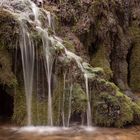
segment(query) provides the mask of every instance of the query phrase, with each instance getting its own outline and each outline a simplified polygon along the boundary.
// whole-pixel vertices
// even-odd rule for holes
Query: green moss
[[[75,84],[72,91],[72,113],[77,112],[77,113],[80,112],[85,112],[86,111],[87,101],[86,93],[85,93],[79,84]]]
[[[132,102],[130,98],[124,95],[125,96],[121,96],[121,98],[119,95],[118,101],[119,101],[118,105],[120,105],[120,116],[116,121],[114,125],[118,127],[121,127],[132,122],[133,120],[134,113],[133,115],[133,113]]]
[[[109,79],[112,77],[112,70],[111,70],[109,61],[107,57],[107,53],[108,53],[105,47],[106,46],[99,46],[98,50],[94,53],[91,59],[91,60],[90,64],[95,67],[99,67],[103,68],[104,71],[106,75],[106,78]]]
[[[6,11],[2,10],[0,10],[0,18],[1,16],[0,21],[0,48],[2,47],[11,48],[15,48],[16,46],[17,39],[19,36],[19,29],[18,22],[14,16],[10,13]]]
[[[136,122],[136,120],[138,125],[140,113],[140,107],[136,102],[132,101],[129,97],[125,95],[119,90],[117,86],[110,82],[105,82],[103,79],[100,84],[101,84],[102,87],[104,87],[103,91],[96,91],[93,100],[92,98],[93,106],[93,117],[94,121],[97,125],[104,126],[108,126],[122,127],[128,124],[131,124]],[[138,118],[136,119],[134,118]]]
[[[73,44],[71,44],[73,43],[65,39],[65,42],[64,40],[63,44],[66,48],[72,52],[75,52],[75,48]]]
[[[65,119],[67,119],[69,114],[69,102],[71,97],[71,115],[74,113],[84,112],[86,111],[87,101],[86,95],[85,93],[79,84],[75,84],[72,89],[72,87],[66,87],[64,91],[64,82],[61,77],[57,85],[57,86],[53,92],[52,102],[53,112],[53,119],[54,125],[60,125],[62,122],[62,113],[64,112]],[[47,117],[48,107],[48,102],[47,98],[43,99],[41,99],[34,94],[36,93],[33,93],[32,104],[32,124],[35,125],[47,125],[48,122]],[[26,125],[27,123],[26,101],[24,90],[24,89],[21,88],[17,88],[15,93],[14,100],[14,111],[13,120],[16,124],[21,125]]]
[[[64,79],[60,77],[60,78],[55,89],[54,88],[53,97],[53,117],[54,115],[53,120],[55,121],[55,125],[59,125],[61,121],[61,111],[63,96],[64,82],[62,79]]]
[[[64,90],[64,81],[62,79],[64,78],[60,78],[60,79],[55,90],[53,94],[54,95],[53,98],[53,114],[54,124],[56,125],[60,125],[62,121],[62,115],[64,112],[65,119],[67,119],[69,114],[69,108],[70,102],[71,102],[71,115],[73,114],[85,112],[86,111],[87,101],[86,95],[85,93],[79,84],[75,84],[71,87],[70,85],[70,87],[66,87],[64,91],[63,88]],[[70,97],[71,99],[71,101],[70,101]],[[67,120],[65,120],[66,121],[67,123]]]
[[[16,77],[12,71],[12,59],[11,59],[12,57],[8,51],[9,50],[7,50],[4,48],[0,48],[0,84],[7,85],[9,87],[15,87],[17,85],[17,81]]]
[[[16,89],[14,97],[14,111],[12,119],[14,123],[18,124],[19,125],[23,125],[27,124],[26,115],[26,101],[24,91],[24,89],[20,88],[18,89]]]
[[[48,107],[47,109],[48,105],[48,100],[46,99],[42,99],[36,98],[38,97],[34,95],[33,97],[32,106],[32,124],[37,125],[47,125],[48,123],[48,116],[47,118],[48,111]]]
[[[13,122],[19,125],[27,125],[27,116],[26,99],[24,91],[25,90],[21,88],[17,88],[14,96],[14,107]],[[47,125],[47,99],[42,100],[36,99],[38,98],[34,95],[33,94],[32,103],[32,124],[35,125]]]
[[[13,52],[9,50],[15,48],[16,48],[17,39],[18,35],[18,23],[15,19],[15,17],[8,12],[0,9],[0,42],[0,84],[8,86],[6,90],[8,90],[8,88],[12,89],[18,85],[17,79],[14,73],[13,72],[13,62],[12,57],[13,57],[11,52]]]

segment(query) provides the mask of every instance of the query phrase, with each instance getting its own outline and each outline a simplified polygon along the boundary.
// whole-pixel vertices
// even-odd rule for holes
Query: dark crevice
[[[14,102],[13,96],[9,95],[6,91],[6,87],[2,85],[0,85],[0,121],[9,121],[11,118],[13,114]]]
[[[88,51],[90,56],[94,55],[95,53],[96,55],[96,51],[97,52],[99,48],[100,40],[98,38],[92,43],[91,44],[89,48],[88,46]]]
[[[77,113],[75,112],[71,115],[70,122],[73,126],[74,124],[78,125],[79,124],[80,125],[82,121],[82,116],[83,114],[81,112]]]

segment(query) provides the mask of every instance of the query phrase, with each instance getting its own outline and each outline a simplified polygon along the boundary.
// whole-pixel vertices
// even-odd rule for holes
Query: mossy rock
[[[130,29],[130,32],[132,37],[133,43],[131,55],[130,60],[130,84],[131,88],[135,91],[140,91],[140,73],[139,75],[140,69],[140,28],[134,25],[134,27],[133,25]]]
[[[70,115],[77,113],[81,113],[86,111],[87,104],[87,100],[86,95],[84,91],[79,84],[76,84],[72,87],[66,87],[64,91],[64,82],[62,79],[64,78],[60,78],[58,82],[56,87],[53,92],[52,101],[53,121],[54,125],[61,125],[62,123],[62,114],[63,112],[65,117],[65,121],[66,123],[69,116],[69,111],[70,99],[71,97],[71,113]],[[32,125],[47,125],[48,123],[48,116],[47,118],[48,112],[48,101],[47,96],[42,98],[41,99],[41,95],[37,95],[34,91],[33,93],[32,100]],[[27,125],[27,110],[25,92],[23,87],[18,87],[16,90],[14,97],[14,107],[13,122],[19,125]]]
[[[107,54],[108,53],[104,45],[102,46],[103,45],[99,46],[98,47],[96,51],[95,49],[95,52],[92,56],[90,63],[91,65],[95,67],[99,67],[103,68],[104,71],[106,75],[106,79],[110,79],[111,78],[113,74],[111,68],[110,69],[110,64],[108,59]]]
[[[16,48],[16,43],[18,39],[19,35],[19,25],[17,19],[16,21],[16,17],[15,17],[10,13],[6,11],[0,9],[0,49],[1,47],[12,48]]]
[[[12,69],[12,57],[10,53],[4,48],[0,48],[0,84],[7,85],[9,87],[15,87],[17,85],[17,81],[16,77],[13,72]]]
[[[61,125],[63,120],[63,114],[65,117],[65,123],[67,123],[69,115],[70,115],[70,118],[73,114],[77,114],[86,112],[87,102],[87,100],[86,95],[84,91],[81,87],[80,84],[76,83],[73,85],[65,88],[65,90],[63,90],[64,88],[64,81],[62,80],[63,78],[58,77],[60,78],[56,88],[55,89],[53,93],[53,116],[54,124],[57,125]],[[70,110],[69,111],[69,106],[72,109]],[[71,105],[70,103],[71,101]]]
[[[64,45],[69,51],[74,52],[75,52],[75,46],[72,44],[73,43],[67,40],[66,39],[63,43]]]
[[[26,115],[26,101],[24,91],[24,89],[20,88],[18,89],[16,89],[14,97],[14,111],[12,119],[15,124],[22,125],[26,125],[27,124]]]
[[[104,89],[99,92],[100,91],[96,91],[92,102],[93,102],[93,117],[95,124],[102,126],[104,126],[111,127],[109,126],[118,127],[124,127],[125,125],[137,123],[137,125],[140,121],[140,106],[130,98],[122,93],[115,85],[109,82],[105,82],[105,80],[103,85],[103,81],[101,82],[102,86],[104,86]],[[110,86],[110,90],[109,88]],[[135,119],[136,118],[138,119]]]
[[[14,113],[12,118],[13,122],[19,125],[27,125],[27,110],[26,99],[25,95],[24,88],[20,87],[18,87],[15,92],[14,99]],[[41,99],[37,98],[37,94],[36,96],[34,92],[33,94],[32,101],[32,111],[31,116],[32,114],[32,120],[31,124],[34,125],[47,125],[47,100],[45,99]]]
[[[87,99],[85,91],[83,90],[79,84],[75,84],[72,91],[72,113],[77,112],[85,112],[86,111],[87,103]]]
[[[12,66],[13,68],[12,51],[10,49],[16,48],[16,46],[18,35],[18,23],[13,15],[8,12],[1,9],[0,10],[0,84],[6,85],[11,88],[12,87],[16,87],[17,83],[17,79],[13,71]]]

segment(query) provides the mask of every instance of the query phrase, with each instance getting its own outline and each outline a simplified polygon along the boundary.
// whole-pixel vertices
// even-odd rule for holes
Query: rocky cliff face
[[[134,91],[139,91],[139,78],[138,74],[139,68],[139,37],[139,20],[140,16],[139,14],[140,2],[137,0],[104,0],[90,0],[86,1],[82,0],[80,1],[74,1],[50,2],[50,5],[54,7],[54,12],[57,12],[63,30],[67,29],[67,36],[71,31],[74,35],[72,36],[77,36],[80,41],[80,43],[77,42],[76,46],[77,52],[84,47],[85,51],[88,56],[91,66],[98,66],[104,68],[107,75],[107,79],[112,81],[119,86],[121,90],[126,91],[131,89]]]

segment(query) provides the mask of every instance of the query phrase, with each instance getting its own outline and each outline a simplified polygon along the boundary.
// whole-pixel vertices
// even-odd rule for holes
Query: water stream
[[[58,37],[55,35],[54,24],[54,19],[50,12],[45,10],[38,7],[37,7],[35,3],[29,0],[18,0],[20,1],[12,0],[13,1],[7,0],[5,0],[1,2],[1,6],[6,10],[13,14],[18,20],[20,24],[20,38],[19,42],[21,53],[22,59],[22,63],[24,79],[25,93],[26,97],[27,113],[27,125],[31,125],[32,123],[32,98],[34,90],[33,91],[34,73],[34,67],[36,66],[38,70],[38,67],[36,62],[35,64],[36,54],[35,47],[37,47],[31,32],[29,24],[34,25],[34,29],[40,37],[42,42],[43,60],[44,65],[45,69],[45,73],[47,78],[47,84],[45,83],[47,87],[48,105],[47,115],[48,121],[47,125],[49,126],[53,126],[53,122],[52,95],[52,73],[54,61],[55,47],[60,47],[58,48],[64,49],[64,53],[68,59],[72,59],[76,62],[78,67],[83,75],[83,78],[85,78],[85,90],[88,102],[87,105],[87,126],[91,126],[92,125],[90,101],[89,96],[88,83],[88,79],[91,77],[87,75],[91,75],[84,66],[84,62],[81,57],[80,57],[68,50],[67,50],[63,44],[63,40]],[[69,102],[69,106],[68,115],[65,116],[64,107],[65,94],[69,94],[65,92],[65,88],[66,75],[64,75],[64,85],[63,94],[62,115],[62,120],[63,126],[69,126],[71,114],[71,104],[72,90],[72,86],[70,87]],[[43,24],[40,17],[42,16],[44,18],[45,22]],[[52,35],[48,34],[50,29],[53,33]],[[36,73],[39,80],[39,73]],[[45,98],[45,92],[44,94],[43,92],[44,96]],[[66,121],[67,119],[67,123],[66,125]],[[44,83],[43,86],[44,88]]]
[[[24,25],[22,26],[21,27],[21,32],[20,45],[22,60],[23,69],[24,79],[25,91],[26,97],[27,113],[27,117],[28,115],[27,124],[30,125],[31,125],[32,116],[31,112],[32,96],[33,81],[34,65],[34,54],[35,56],[34,50],[34,46],[33,42],[30,37],[30,35],[24,26]],[[22,25],[22,21],[21,20],[21,25]]]
[[[87,126],[92,126],[92,122],[91,111],[90,100],[89,93],[89,89],[88,85],[89,87],[88,80],[88,76],[89,75],[85,74],[85,83],[86,87],[87,101],[88,99],[87,103],[88,101],[87,106]]]
[[[84,139],[89,140],[138,140],[140,139],[139,135],[140,131],[140,126],[137,126],[129,128],[124,129],[108,128],[98,128],[90,130],[84,127],[67,128],[51,127],[22,127],[24,128],[4,126],[2,127],[0,127],[0,139],[3,140],[31,140],[29,139],[36,140],[86,140]]]

